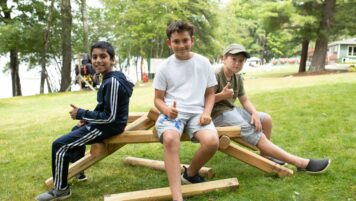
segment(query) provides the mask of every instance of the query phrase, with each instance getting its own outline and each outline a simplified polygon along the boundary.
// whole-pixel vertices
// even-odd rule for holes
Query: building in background
[[[327,61],[328,64],[331,64],[336,63],[341,64],[356,63],[356,38],[349,38],[351,39],[347,39],[339,41],[332,42],[328,44]]]

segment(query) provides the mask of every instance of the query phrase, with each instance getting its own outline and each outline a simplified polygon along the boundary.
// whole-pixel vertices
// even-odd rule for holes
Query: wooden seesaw
[[[87,152],[84,157],[69,166],[68,179],[72,178],[80,172],[85,170],[116,151],[127,144],[138,143],[155,143],[159,142],[158,137],[154,134],[154,130],[147,130],[153,127],[158,117],[159,113],[157,109],[152,108],[149,113],[130,113],[128,121],[129,123],[124,132],[103,141],[103,143],[96,143],[92,145],[90,151]],[[237,125],[230,127],[216,127],[220,138],[219,152],[220,151],[239,160],[268,173],[275,173],[280,177],[293,175],[293,171],[287,168],[273,162],[251,151],[237,145],[235,142],[252,149],[257,150],[254,146],[249,145],[240,139],[240,129]],[[183,191],[183,196],[187,196],[196,195],[197,192],[202,193],[206,191],[200,189],[205,187],[200,185],[199,189],[198,191],[196,187],[189,188],[187,184]],[[231,187],[236,187],[238,184],[237,180],[234,179],[225,183],[226,184],[216,188]],[[166,199],[167,195],[163,196],[160,194],[161,198],[153,197],[142,199],[128,199],[131,200],[162,200]],[[129,200],[127,199],[115,198],[120,196],[110,195],[112,196],[106,196],[105,200]],[[49,187],[53,187],[53,178],[51,177],[45,181],[46,185]],[[189,137],[185,135],[182,135],[181,141],[190,141]],[[207,184],[207,189],[211,188],[210,184]],[[145,195],[152,195],[144,191]],[[169,191],[162,191],[168,193],[169,195]],[[217,184],[212,184],[213,186]]]

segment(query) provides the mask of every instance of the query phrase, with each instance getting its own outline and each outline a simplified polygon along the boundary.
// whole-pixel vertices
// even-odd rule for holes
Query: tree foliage
[[[224,47],[231,43],[242,43],[252,55],[262,58],[268,61],[274,57],[289,57],[301,54],[301,58],[305,59],[309,44],[316,44],[326,35],[328,40],[337,40],[356,36],[356,22],[351,11],[356,10],[356,4],[349,0],[231,0],[227,3],[222,4],[220,0],[164,0],[158,1],[136,0],[101,0],[103,8],[88,8],[88,14],[86,18],[86,0],[64,0],[54,2],[53,15],[48,32],[48,48],[45,58],[50,59],[62,60],[65,56],[66,60],[61,62],[66,67],[62,69],[62,91],[70,84],[71,61],[76,53],[88,52],[88,46],[99,40],[109,40],[116,48],[120,66],[128,66],[132,58],[148,58],[167,57],[171,53],[166,44],[166,38],[165,30],[168,24],[174,20],[184,20],[192,22],[196,28],[196,42],[193,50],[208,57],[213,61],[218,60]],[[50,0],[2,0],[0,4],[0,55],[10,55],[10,68],[13,78],[14,95],[20,95],[21,88],[18,73],[19,62],[27,62],[29,67],[39,67],[41,53],[44,48],[44,32],[48,23]],[[73,19],[72,29],[68,33],[69,21],[62,27],[61,20],[65,15],[60,11],[62,2],[69,2],[75,6],[65,16],[71,15]],[[335,7],[332,11],[332,25],[326,30],[323,26],[324,9],[326,2],[335,1]],[[322,49],[315,47],[316,51],[322,51],[320,55],[326,54],[325,41]],[[67,40],[64,51],[61,44]],[[73,55],[69,55],[69,48],[73,50]],[[68,37],[63,37],[64,30]],[[45,68],[54,68],[52,65]],[[305,70],[305,66],[299,69]]]
[[[43,2],[37,1],[30,2],[26,1],[12,1],[4,0],[0,2],[0,42],[0,54],[5,54],[9,53],[10,57],[10,67],[12,82],[12,88],[13,96],[21,96],[22,94],[19,72],[19,62],[26,57],[20,55],[28,55],[34,52],[39,52],[39,48],[36,48],[36,45],[31,45],[39,42],[37,35],[40,31],[41,26],[38,22],[44,19],[42,19],[44,8]]]
[[[217,6],[218,1],[178,0],[150,1],[142,0],[132,1],[128,0],[102,0],[105,7],[104,12],[94,11],[90,12],[90,16],[92,21],[93,32],[98,33],[105,33],[101,35],[112,41],[119,49],[119,56],[123,59],[135,56],[150,57],[167,57],[170,53],[165,43],[166,39],[165,29],[170,22],[174,20],[186,20],[192,22],[196,28],[196,42],[195,51],[203,53],[208,57],[213,58],[219,50],[214,39],[214,32],[218,24],[215,11],[213,13],[213,8]],[[100,38],[100,36],[94,36],[94,38]]]
[[[267,43],[267,34],[266,30],[262,28],[261,23],[260,13],[261,9],[258,5],[262,3],[262,0],[251,1],[247,0],[231,0],[226,6],[222,8],[220,19],[220,26],[221,26],[219,34],[222,42],[222,45],[225,46],[231,43],[241,43],[250,51],[252,55],[259,57],[266,58],[270,56],[269,50],[266,49]]]

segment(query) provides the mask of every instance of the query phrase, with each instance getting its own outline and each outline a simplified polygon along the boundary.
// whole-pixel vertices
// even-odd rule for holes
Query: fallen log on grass
[[[171,200],[171,192],[169,186],[164,188],[159,188],[155,189],[145,190],[130,192],[116,194],[106,195],[104,197],[104,201],[154,201]],[[231,179],[226,179],[213,181],[194,184],[182,185],[182,193],[183,197],[189,197],[204,194],[213,191],[225,189],[236,189],[239,185],[237,178],[229,178]]]
[[[125,158],[124,159],[123,161],[125,165],[137,166],[141,166],[146,167],[157,170],[165,171],[165,168],[164,161],[147,159],[143,158],[131,157],[130,156]],[[200,175],[208,178],[212,178],[214,175],[212,168],[206,167],[202,167],[199,171],[199,173]],[[187,164],[181,164],[181,169],[182,173],[184,170],[183,166],[189,167],[189,165]]]

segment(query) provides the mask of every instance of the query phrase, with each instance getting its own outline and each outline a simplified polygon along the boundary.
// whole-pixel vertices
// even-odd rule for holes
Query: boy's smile
[[[92,56],[91,54],[92,62],[93,66],[96,72],[96,73],[100,73],[104,75],[112,71],[112,67],[114,64],[114,58],[110,58],[110,55],[108,54],[106,49],[96,48],[95,47],[92,51]]]
[[[192,57],[191,50],[194,43],[194,37],[191,37],[188,31],[185,31],[181,32],[176,32],[172,33],[171,37],[167,41],[167,45],[171,48],[175,55],[177,59],[183,60],[187,60],[191,58]]]

